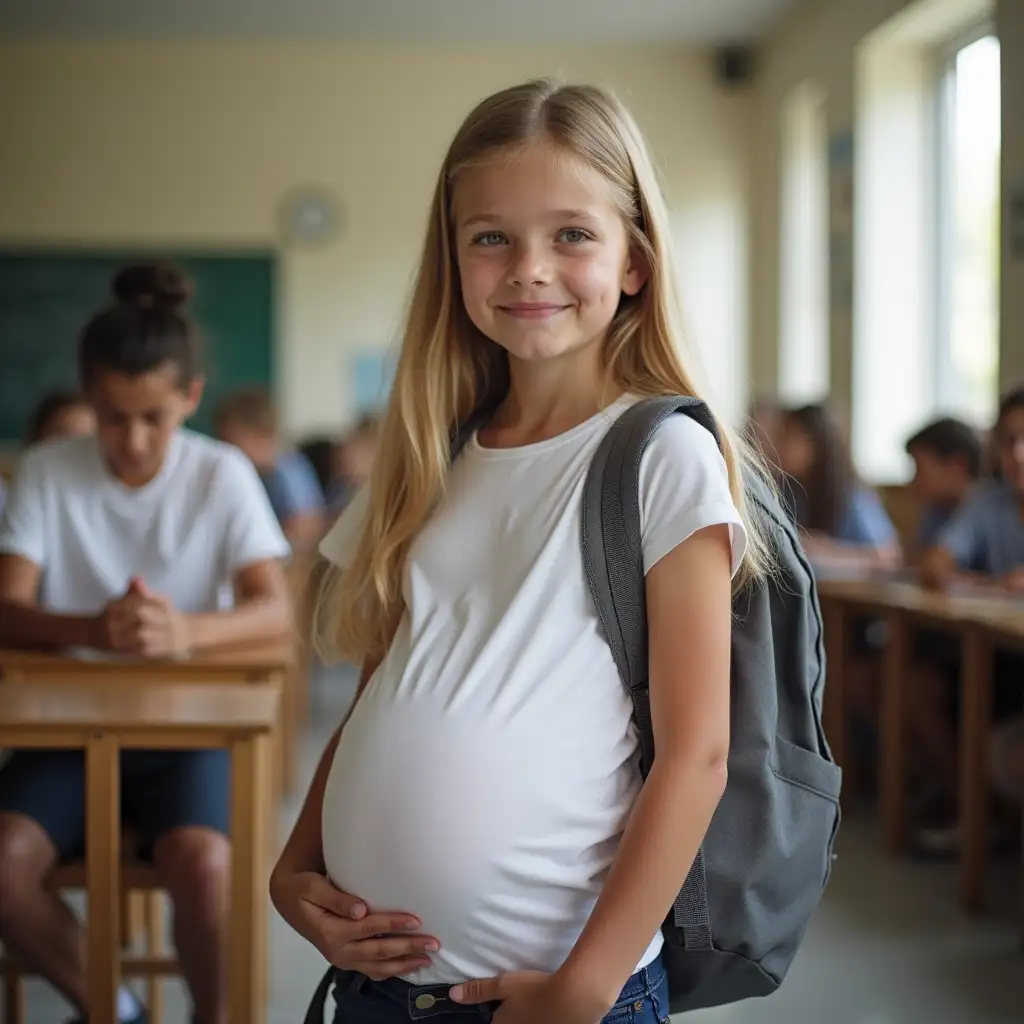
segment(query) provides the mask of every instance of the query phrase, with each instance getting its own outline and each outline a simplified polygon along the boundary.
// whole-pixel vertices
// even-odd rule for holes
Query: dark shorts
[[[415,987],[399,979],[375,982],[353,972],[335,971],[334,976],[335,1024],[397,1024],[419,1020],[430,1021],[434,1024],[468,1024],[491,1021],[494,1010],[493,1005],[469,1006],[452,1003],[447,996],[450,986]],[[614,1007],[601,1024],[669,1024],[668,983],[660,957],[629,979]],[[324,1019],[315,1015],[315,1005],[306,1021]]]
[[[165,751],[128,750],[120,754],[122,818],[136,833],[141,843],[141,856],[149,857],[154,843],[165,834],[182,826],[205,827],[230,834],[230,756],[226,750]],[[84,854],[85,826],[85,762],[82,750],[18,750],[0,770],[0,812],[17,812],[37,822],[46,832],[64,860]]]

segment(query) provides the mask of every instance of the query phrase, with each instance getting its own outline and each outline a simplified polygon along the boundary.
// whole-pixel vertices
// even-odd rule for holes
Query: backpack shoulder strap
[[[648,644],[645,579],[643,571],[639,483],[640,467],[645,450],[661,424],[671,415],[684,413],[710,431],[720,445],[718,429],[709,408],[698,399],[678,396],[644,399],[629,408],[612,426],[595,455],[584,488],[581,521],[583,559],[586,576],[607,641],[631,701],[639,735],[642,773],[645,779],[654,760],[654,739],[648,683]],[[676,899],[670,918],[686,950],[707,951],[713,949],[704,856],[702,845]]]
[[[593,460],[584,489],[581,522],[584,565],[591,593],[622,680],[629,692],[646,685],[648,672],[645,588],[641,548],[639,476],[643,454],[660,425],[672,414],[683,413],[707,428],[719,443],[718,427],[708,407],[697,398],[671,397],[643,399],[623,413],[606,435]]]

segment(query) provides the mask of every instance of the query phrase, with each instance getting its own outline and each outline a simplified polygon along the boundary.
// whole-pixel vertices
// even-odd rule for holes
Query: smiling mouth
[[[554,315],[571,307],[567,305],[544,303],[526,303],[528,304],[504,305],[497,307],[500,311],[512,317],[522,319],[543,319]]]

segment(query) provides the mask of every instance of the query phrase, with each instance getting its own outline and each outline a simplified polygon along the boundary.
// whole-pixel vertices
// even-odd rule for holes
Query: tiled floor
[[[876,832],[869,820],[851,820],[843,824],[834,879],[792,971],[781,991],[771,999],[689,1015],[692,1024],[988,1024],[1024,1022],[1024,957],[1016,928],[1016,872],[1009,868],[998,877],[993,899],[997,912],[981,921],[967,921],[955,907],[955,874],[950,866],[894,862],[880,854]],[[274,916],[271,937],[271,1024],[300,1024],[323,967],[317,954]],[[348,674],[324,673],[314,682],[314,723],[304,753],[306,777],[351,696],[353,681]],[[42,985],[30,986],[29,1024],[54,1024],[63,1020],[67,1010]],[[186,1001],[179,985],[170,988],[168,1024],[182,1024],[186,1019]],[[288,807],[289,823],[298,806]]]

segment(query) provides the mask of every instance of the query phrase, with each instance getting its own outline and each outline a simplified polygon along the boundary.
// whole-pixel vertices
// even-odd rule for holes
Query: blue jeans
[[[452,1003],[447,997],[450,985],[415,987],[397,978],[376,983],[355,972],[335,971],[334,975],[336,1008],[334,1024],[406,1024],[410,1021],[428,1020],[433,1024],[468,1024],[491,1021],[496,1005],[466,1006]],[[667,978],[660,957],[628,980],[613,1008],[604,1019],[603,1024],[667,1024],[669,1019]]]

